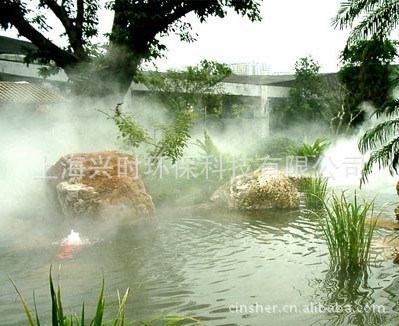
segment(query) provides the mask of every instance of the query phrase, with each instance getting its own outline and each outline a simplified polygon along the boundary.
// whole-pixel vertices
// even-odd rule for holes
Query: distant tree
[[[274,110],[273,114],[277,127],[297,125],[301,125],[311,122],[323,123],[329,125],[331,121],[337,114],[341,105],[342,95],[342,89],[335,79],[332,78],[328,79],[324,76],[320,74],[320,65],[311,57],[299,58],[295,65],[295,79],[289,93],[288,99],[279,103]]]
[[[145,84],[152,94],[166,109],[172,116],[183,110],[191,112],[197,117],[213,114],[221,109],[223,100],[224,91],[220,83],[222,81],[232,73],[231,69],[227,66],[218,62],[203,60],[198,66],[190,66],[181,71],[173,70],[169,70],[165,73],[157,72],[142,73],[138,76],[138,80]]]
[[[289,94],[290,106],[292,116],[301,121],[315,121],[320,119],[322,107],[321,103],[322,97],[322,77],[319,72],[321,66],[311,57],[305,57],[299,59],[295,64],[295,78],[294,85],[291,89]]]
[[[201,22],[205,22],[210,16],[224,18],[229,8],[253,21],[261,20],[259,9],[260,5],[258,0],[123,0],[107,1],[105,6],[114,17],[111,31],[107,35],[109,42],[103,50],[93,45],[93,37],[98,35],[100,0],[34,0],[30,1],[16,0],[1,0],[0,5],[0,27],[4,29],[15,27],[21,35],[30,40],[39,50],[35,53],[30,53],[29,60],[39,59],[43,62],[52,64],[54,68],[62,68],[75,84],[76,91],[99,96],[111,93],[124,94],[128,88],[139,65],[142,61],[160,56],[166,47],[159,41],[162,36],[174,33],[179,35],[181,40],[191,42],[195,40],[191,32],[191,25],[183,20],[188,13],[194,13]],[[63,36],[67,42],[67,46],[63,47],[52,41],[48,36],[52,28],[47,21],[48,14],[54,14],[64,31]]]

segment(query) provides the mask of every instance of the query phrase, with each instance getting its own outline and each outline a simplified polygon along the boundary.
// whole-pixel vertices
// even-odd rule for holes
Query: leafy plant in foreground
[[[117,326],[122,326],[126,325],[125,310],[127,299],[129,292],[129,287],[126,291],[123,297],[121,298],[118,291],[118,309],[114,318],[111,322],[104,322],[103,318],[105,309],[104,286],[104,279],[103,279],[101,288],[96,307],[95,313],[90,323],[86,323],[85,308],[84,302],[82,305],[82,310],[80,316],[73,314],[68,316],[64,314],[61,295],[61,288],[60,281],[58,281],[57,291],[55,290],[52,275],[51,268],[50,266],[49,281],[52,309],[51,318],[51,326],[102,326],[106,325]],[[21,301],[29,326],[39,326],[44,325],[40,321],[34,293],[33,292],[34,311],[34,315],[29,309],[23,297],[21,292],[14,281],[9,274],[9,278]],[[163,315],[155,318],[148,322],[139,322],[139,324],[144,325],[160,324],[158,323],[161,322],[168,326],[179,325],[183,322],[192,322],[199,323],[198,319],[183,316],[167,315]]]
[[[331,261],[331,264],[342,269],[352,270],[366,266],[369,260],[371,243],[376,223],[376,219],[380,215],[374,213],[374,202],[370,202],[364,201],[362,205],[358,201],[356,193],[352,202],[349,201],[343,191],[339,197],[333,193],[329,203],[325,203],[325,214],[321,218],[323,232],[326,238]],[[372,219],[373,223],[365,223],[368,216]]]
[[[104,325],[103,318],[105,308],[104,289],[104,280],[102,281],[102,285],[96,308],[95,314],[90,323],[86,325],[85,307],[83,302],[81,315],[79,317],[77,314],[68,316],[64,314],[61,295],[61,285],[59,280],[56,292],[55,290],[50,266],[49,281],[52,308],[51,321],[51,326],[71,326],[75,325],[80,326],[88,325],[93,326],[99,326]],[[13,285],[22,303],[29,325],[30,326],[39,326],[41,325],[39,317],[34,294],[33,293],[34,309],[34,319],[20,291],[9,274],[9,278]],[[124,312],[129,292],[129,287],[121,299],[118,292],[118,299],[119,305],[118,310],[113,320],[109,325],[116,326],[121,326],[125,325],[125,316]]]

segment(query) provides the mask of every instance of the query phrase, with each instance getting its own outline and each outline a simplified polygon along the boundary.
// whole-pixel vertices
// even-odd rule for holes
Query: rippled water
[[[123,291],[128,287],[132,288],[128,302],[127,315],[129,320],[148,320],[156,316],[167,314],[185,315],[201,319],[207,325],[338,325],[345,324],[368,325],[396,325],[399,309],[399,280],[398,267],[392,264],[392,260],[379,256],[372,264],[368,278],[363,275],[349,278],[329,272],[327,249],[317,223],[312,217],[296,212],[274,212],[253,216],[214,211],[195,213],[185,210],[165,209],[159,211],[158,225],[130,227],[116,227],[100,231],[85,227],[80,230],[81,235],[89,239],[90,243],[77,249],[59,246],[59,241],[69,233],[70,229],[63,225],[29,236],[30,233],[0,243],[0,325],[26,325],[21,306],[6,274],[10,273],[23,292],[30,304],[33,290],[43,320],[50,314],[48,283],[48,271],[50,263],[57,267],[60,263],[64,304],[67,312],[80,311],[81,303],[85,301],[87,312],[94,308],[101,285],[102,273],[105,279],[107,311],[116,311],[117,289]],[[334,305],[337,301],[341,305],[351,303],[361,305],[376,304],[385,306],[386,314],[359,313],[264,313],[238,312],[234,310],[237,305],[276,305],[280,311],[287,305],[295,305],[300,309],[319,304]]]

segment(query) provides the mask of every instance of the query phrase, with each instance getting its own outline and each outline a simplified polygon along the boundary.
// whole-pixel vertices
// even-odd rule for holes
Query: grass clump
[[[104,287],[104,279],[103,281],[96,307],[95,314],[90,323],[86,323],[85,309],[84,302],[80,316],[76,314],[68,316],[64,314],[61,295],[61,285],[59,280],[56,292],[53,281],[51,268],[50,266],[49,281],[52,309],[51,318],[51,326],[74,326],[72,325],[80,326],[88,325],[93,326],[100,326],[104,325],[103,318],[105,308]],[[21,301],[29,326],[40,326],[41,324],[36,303],[34,294],[33,293],[34,311],[34,318],[23,297],[21,292],[11,277],[9,276],[10,280],[14,287]],[[122,298],[120,298],[118,293],[119,306],[116,314],[112,322],[107,324],[114,326],[121,326],[125,325],[125,316],[124,312],[129,292],[129,287]]]
[[[323,208],[327,197],[328,191],[327,192],[328,184],[328,179],[324,177],[318,176],[314,176],[310,177],[306,177],[300,178],[299,182],[299,186],[300,190],[304,195],[305,203],[307,209],[319,209]]]
[[[55,290],[51,268],[50,266],[49,281],[52,308],[51,319],[51,326],[106,326],[123,326],[128,324],[125,318],[125,309],[129,292],[129,287],[126,291],[123,297],[121,298],[118,291],[118,309],[115,316],[112,321],[105,322],[103,319],[105,309],[104,286],[104,278],[103,280],[94,315],[90,322],[87,322],[87,319],[85,315],[85,306],[83,302],[82,307],[81,315],[76,314],[66,315],[64,313],[61,295],[61,287],[60,282],[58,279],[57,291]],[[39,316],[34,293],[33,292],[34,313],[32,313],[28,307],[26,302],[23,297],[21,292],[14,281],[9,274],[9,278],[21,301],[29,326],[37,326],[46,325],[41,323]],[[155,318],[149,322],[138,322],[142,325],[151,325],[155,323],[163,322],[164,325],[179,325],[183,322],[187,322],[188,321],[198,323],[198,320],[193,318],[182,316],[166,315]]]
[[[365,201],[360,205],[355,192],[354,200],[350,202],[343,191],[340,196],[333,193],[330,200],[330,205],[324,204],[325,212],[322,221],[322,228],[327,241],[328,248],[332,264],[342,269],[351,270],[367,266],[370,256],[370,249],[374,230],[376,223],[370,224],[366,223],[366,219],[369,215],[375,221],[379,214],[375,215],[374,210],[374,202],[369,202]]]

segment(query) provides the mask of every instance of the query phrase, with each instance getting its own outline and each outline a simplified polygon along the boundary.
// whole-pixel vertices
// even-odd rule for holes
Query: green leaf
[[[23,306],[24,310],[30,326],[35,326],[32,317],[25,301],[20,290],[18,288],[13,280],[9,274],[8,273],[8,277],[17,293]]]
[[[39,319],[37,307],[36,303],[35,294],[33,291],[33,300],[35,312],[36,324],[36,326],[40,326],[41,325]]]
[[[59,325],[58,314],[58,305],[56,292],[55,292],[53,283],[52,274],[52,265],[50,265],[49,279],[50,289],[51,298],[52,306],[52,326],[57,326]]]
[[[96,312],[94,317],[91,323],[89,324],[92,326],[101,326],[102,324],[103,315],[104,311],[105,304],[104,295],[104,276],[102,280],[102,285],[100,293],[97,304]]]

